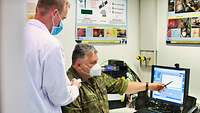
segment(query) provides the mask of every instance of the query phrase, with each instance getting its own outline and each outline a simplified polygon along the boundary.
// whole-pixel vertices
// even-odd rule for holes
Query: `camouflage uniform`
[[[103,73],[102,72],[102,76],[97,77],[93,77],[86,81],[83,81],[79,90],[80,94],[75,101],[68,105],[62,107],[62,113],[109,113],[109,109],[108,102],[107,93],[111,94],[116,93],[121,94],[125,93],[126,90],[128,86],[128,81],[123,79],[115,79],[110,76]],[[68,71],[67,74],[70,80],[74,78],[81,78],[77,75],[79,74],[71,67]]]

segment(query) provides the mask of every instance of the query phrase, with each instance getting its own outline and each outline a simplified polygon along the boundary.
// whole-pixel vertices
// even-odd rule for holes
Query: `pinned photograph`
[[[178,13],[195,12],[199,12],[200,10],[200,0],[176,0],[175,5],[175,12]]]
[[[86,29],[84,28],[78,28],[77,31],[77,36],[80,37],[86,37]]]
[[[174,2],[175,4],[174,0],[168,0],[168,12],[174,12]]]
[[[119,38],[123,38],[127,36],[126,31],[125,29],[117,29],[117,37]]]
[[[93,37],[104,37],[104,29],[93,29]]]
[[[192,27],[193,28],[200,28],[200,17],[194,17],[191,19]]]

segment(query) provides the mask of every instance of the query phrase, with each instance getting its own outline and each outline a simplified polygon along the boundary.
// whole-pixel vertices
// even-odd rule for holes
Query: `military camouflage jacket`
[[[128,81],[123,79],[115,79],[110,76],[103,73],[102,72],[102,76],[90,78],[89,80],[85,81],[83,81],[79,90],[80,94],[75,101],[68,105],[62,107],[62,113],[109,113],[109,109],[108,102],[107,93],[112,94],[116,93],[121,94],[125,93],[126,90],[128,86]],[[67,74],[70,80],[74,78],[80,78],[75,70],[71,67],[68,71]]]

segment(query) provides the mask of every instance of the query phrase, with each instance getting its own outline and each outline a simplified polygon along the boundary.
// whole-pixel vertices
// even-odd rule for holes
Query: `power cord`
[[[198,111],[197,109],[197,113],[200,113],[200,104],[198,103],[196,104]]]
[[[130,73],[131,74],[134,81],[136,81],[141,82],[141,81],[138,75],[125,63],[125,64],[127,67],[128,73]]]

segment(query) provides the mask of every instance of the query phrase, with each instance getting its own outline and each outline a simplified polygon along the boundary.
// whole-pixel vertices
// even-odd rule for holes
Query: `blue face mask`
[[[59,25],[57,26],[53,26],[52,29],[51,34],[54,35],[58,35],[63,29],[64,25],[62,21],[63,20],[61,20]]]

